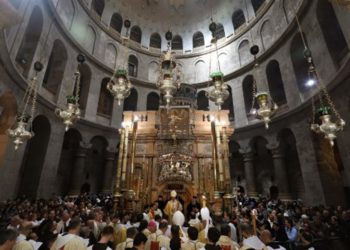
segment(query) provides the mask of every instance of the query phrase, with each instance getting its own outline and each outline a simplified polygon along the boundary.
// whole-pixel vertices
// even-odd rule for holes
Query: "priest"
[[[182,205],[177,199],[177,194],[175,190],[172,190],[170,194],[171,198],[167,203],[165,207],[164,212],[168,217],[168,221],[171,222],[173,216],[176,211],[182,211]]]

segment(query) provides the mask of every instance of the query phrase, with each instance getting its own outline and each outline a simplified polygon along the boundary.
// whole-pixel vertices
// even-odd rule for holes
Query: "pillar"
[[[106,151],[105,156],[105,157],[104,176],[102,192],[105,193],[111,193],[112,191],[113,175],[113,171],[115,156],[115,152]]]
[[[279,197],[283,199],[287,199],[291,198],[289,190],[288,180],[285,162],[285,157],[280,147],[278,146],[276,147],[270,148],[272,154],[274,171],[274,179],[275,184],[278,188],[279,192]]]
[[[77,195],[80,193],[80,189],[83,183],[83,178],[85,175],[85,167],[86,159],[88,154],[88,150],[90,149],[91,144],[83,143],[82,142],[80,146],[77,150],[74,158],[73,171],[71,184],[70,191],[70,195]]]
[[[250,196],[256,196],[257,194],[256,190],[255,175],[254,164],[253,159],[254,161],[254,155],[251,149],[249,148],[245,148],[247,149],[240,150],[240,151],[243,156],[244,165],[245,181],[246,179],[247,194]]]

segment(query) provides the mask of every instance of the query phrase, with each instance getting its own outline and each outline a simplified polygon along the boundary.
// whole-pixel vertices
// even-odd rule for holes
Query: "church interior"
[[[67,247],[71,239],[64,238],[79,227],[78,234],[86,242],[82,232],[86,226],[94,237],[83,249],[126,249],[125,238],[134,221],[139,232],[133,236],[133,249],[198,249],[186,245],[194,230],[205,233],[202,248],[209,249],[308,249],[346,249],[350,244],[350,68],[350,0],[31,0],[0,0],[0,249],[79,249]],[[163,220],[167,221],[171,235],[163,241],[151,238],[161,231]],[[230,225],[231,247],[225,248],[219,239],[215,240],[216,232],[226,237],[226,225]],[[26,243],[42,243],[28,248],[16,248],[23,232]],[[114,241],[100,242],[107,238],[109,222],[113,229]],[[72,223],[58,231],[58,226],[65,215]],[[44,222],[55,224],[55,230],[43,233]],[[311,241],[303,226],[309,222],[313,235]],[[281,227],[287,238],[284,242],[274,224]],[[181,239],[178,247],[175,226],[179,227]],[[249,237],[264,244],[249,245]],[[17,232],[17,242],[13,242],[11,229]],[[199,226],[189,223],[194,218],[199,221]],[[148,233],[140,229],[145,221]],[[279,242],[281,248],[273,247],[272,242]],[[157,226],[157,232],[152,231],[154,220]],[[299,237],[292,237],[294,227]]]

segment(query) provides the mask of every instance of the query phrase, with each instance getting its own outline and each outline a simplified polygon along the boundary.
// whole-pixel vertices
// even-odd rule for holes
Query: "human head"
[[[271,233],[269,230],[263,230],[261,233],[260,238],[263,242],[264,244],[268,244],[272,242],[272,238]]]
[[[150,221],[148,224],[148,229],[151,233],[155,233],[157,229],[157,225],[154,221]]]
[[[172,190],[170,194],[172,200],[175,200],[177,195],[177,192],[174,190]]]
[[[64,210],[62,214],[62,218],[61,216],[62,221],[66,222],[67,221],[68,221],[70,217],[70,213],[66,210]]]
[[[163,196],[161,195],[158,196],[158,201],[163,201]]]
[[[29,235],[32,229],[32,223],[28,221],[22,221],[19,228],[19,233],[20,233],[26,236],[30,236]]]
[[[163,234],[167,231],[168,225],[167,223],[163,221],[164,222],[160,222],[159,225],[158,229],[159,227],[159,231],[160,229],[163,233]]]
[[[172,238],[170,242],[170,249],[173,250],[180,250],[181,248],[181,239],[179,238]]]
[[[288,229],[289,228],[293,227],[293,222],[291,218],[285,218],[285,225]]]
[[[133,246],[138,249],[143,249],[145,248],[145,244],[147,240],[147,237],[142,233],[137,233],[134,238],[133,242]]]
[[[191,227],[188,228],[188,235],[190,239],[194,241],[198,239],[198,232],[197,228],[191,226]]]
[[[106,240],[107,242],[112,241],[114,233],[114,230],[112,226],[108,226],[104,227],[101,233],[101,238]]]
[[[211,227],[210,229],[209,227],[208,234],[208,238],[209,242],[214,244],[214,245],[216,244],[220,237],[220,233],[217,228],[213,227]]]
[[[55,220],[55,216],[56,216],[55,210],[50,210],[48,217],[50,220]]]
[[[11,250],[15,244],[16,242],[17,235],[18,235],[16,231],[9,229],[3,229],[5,230],[0,230],[0,247],[1,247],[6,250]]]
[[[127,229],[126,233],[126,237],[129,238],[134,239],[136,234],[137,234],[137,229],[135,227],[131,227]]]
[[[80,219],[77,217],[74,218],[73,217],[69,223],[68,230],[68,232],[72,234],[79,235],[80,231],[81,225]]]
[[[141,232],[148,227],[148,222],[146,220],[142,220],[140,223],[138,230],[140,232]]]
[[[251,225],[246,223],[242,223],[240,226],[240,230],[243,237],[244,238],[249,238],[252,234],[253,236],[253,229]]]
[[[156,214],[154,220],[158,222],[159,223],[161,221],[162,217],[158,214]]]
[[[180,230],[179,226],[175,225],[172,225],[171,228],[171,233],[173,238],[175,237],[179,237],[180,235]]]
[[[229,225],[225,224],[221,226],[221,235],[222,235],[226,236],[231,237],[231,229]]]

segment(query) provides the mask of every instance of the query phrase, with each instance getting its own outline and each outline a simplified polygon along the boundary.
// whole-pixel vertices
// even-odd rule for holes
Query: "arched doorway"
[[[18,192],[19,195],[25,195],[29,197],[36,197],[37,192],[39,185],[43,168],[51,132],[51,126],[49,121],[44,115],[38,115],[33,121],[32,125],[32,129],[35,134],[33,138],[28,141],[24,155]]]

